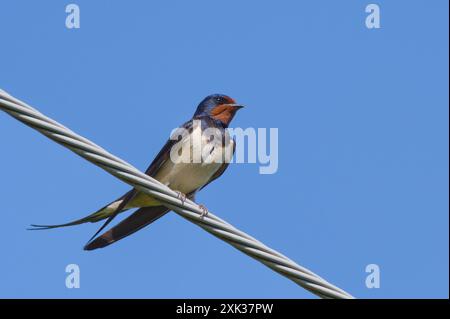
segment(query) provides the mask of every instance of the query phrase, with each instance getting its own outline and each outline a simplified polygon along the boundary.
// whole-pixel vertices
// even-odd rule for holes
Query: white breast
[[[194,129],[191,135],[185,137],[181,142],[191,150],[191,161],[188,163],[175,163],[169,159],[163,166],[155,177],[159,181],[173,189],[181,192],[187,194],[205,185],[223,164],[225,162],[230,162],[232,158],[233,154],[234,141],[229,138],[228,131],[225,140],[227,144],[223,145],[221,135],[214,134],[212,141],[209,137],[203,136],[200,143],[191,143],[191,136],[202,136],[199,133],[200,127]],[[195,164],[193,154],[201,154],[202,150],[204,155],[196,158],[200,161]]]

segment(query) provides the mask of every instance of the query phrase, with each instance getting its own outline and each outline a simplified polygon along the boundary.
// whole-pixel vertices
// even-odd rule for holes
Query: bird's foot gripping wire
[[[207,216],[209,211],[208,210],[204,205],[200,204],[199,206],[202,211],[201,216],[200,214],[200,218],[205,218],[203,217]]]
[[[181,200],[182,204],[183,206],[185,202],[187,197],[185,194],[179,191],[176,191],[177,194],[177,198]]]

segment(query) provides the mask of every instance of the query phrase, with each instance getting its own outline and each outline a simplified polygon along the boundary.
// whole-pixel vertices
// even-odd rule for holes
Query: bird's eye
[[[217,97],[216,100],[217,102],[221,102],[224,100],[220,97]]]

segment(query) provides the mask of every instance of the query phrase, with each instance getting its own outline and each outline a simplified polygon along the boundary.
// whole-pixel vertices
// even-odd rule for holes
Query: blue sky
[[[279,128],[279,169],[274,175],[260,175],[257,164],[232,164],[223,177],[201,192],[197,199],[216,214],[360,298],[448,298],[448,242],[448,1],[377,1],[381,9],[381,29],[365,28],[365,7],[370,1],[106,1],[75,0],[81,11],[81,29],[69,31],[65,26],[65,1],[0,1],[0,36],[2,40],[0,87],[140,168],[144,170],[176,126],[189,119],[201,98],[211,93],[226,93],[247,106],[234,120],[234,127]],[[101,224],[88,224],[76,227],[42,232],[25,231],[30,223],[59,223],[87,215],[129,189],[125,184],[0,112],[0,191],[2,223],[0,277],[0,297],[45,297],[204,298],[226,297],[309,298],[313,295],[173,213],[117,244],[101,250],[86,252],[81,248]],[[65,266],[74,263],[81,267],[81,289],[65,288]],[[381,269],[381,288],[368,290],[365,285],[365,266],[374,263]]]

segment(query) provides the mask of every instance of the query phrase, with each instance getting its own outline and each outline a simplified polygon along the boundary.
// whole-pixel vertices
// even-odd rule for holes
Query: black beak
[[[244,108],[244,106],[239,104],[228,104],[228,106],[233,107],[236,111],[240,109]]]

